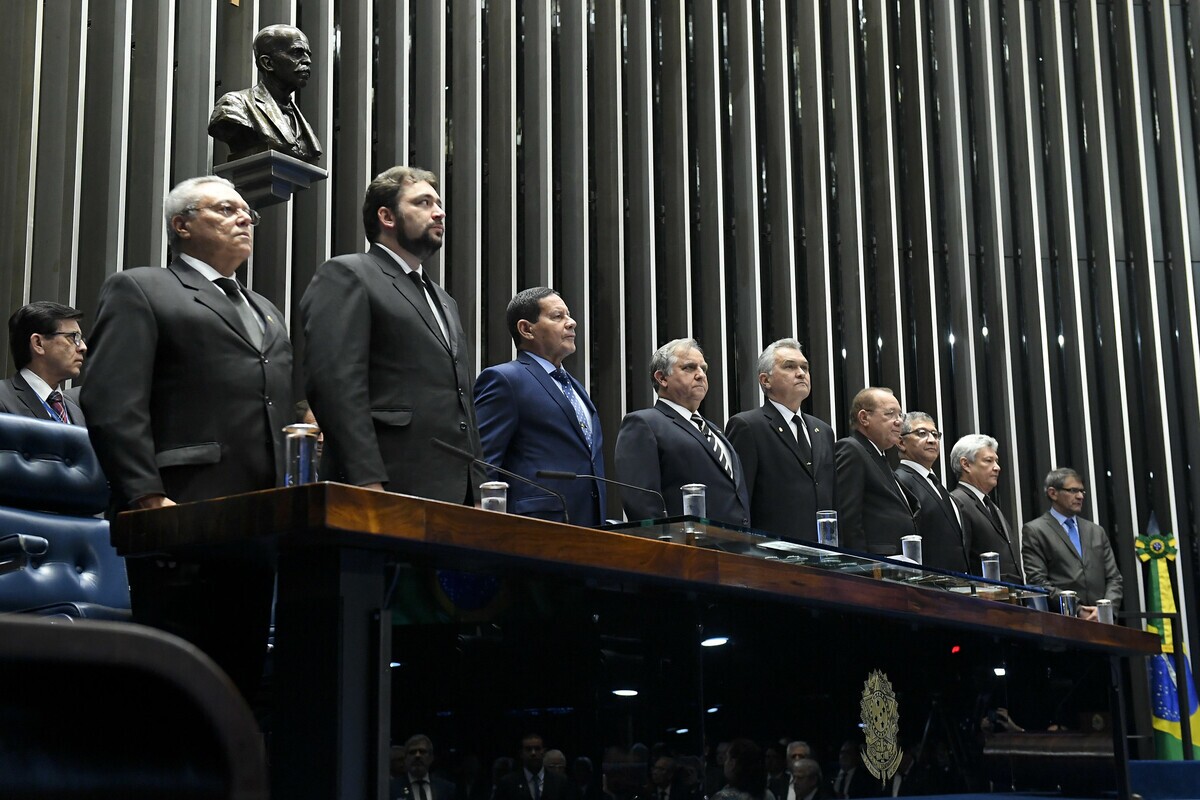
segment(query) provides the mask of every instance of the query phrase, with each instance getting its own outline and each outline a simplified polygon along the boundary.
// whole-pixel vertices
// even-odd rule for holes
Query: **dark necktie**
[[[430,306],[431,311],[434,315],[444,342],[448,343],[448,328],[443,317],[434,293],[428,284],[428,280],[424,273],[416,270],[408,272],[409,277]]]
[[[947,502],[952,502],[949,494],[940,481],[935,473],[931,471],[926,475],[933,485],[935,490],[942,499]]]
[[[734,476],[731,466],[722,449],[712,433],[703,417],[694,412],[691,416],[691,421],[698,426],[700,432],[714,453],[720,465],[730,479],[732,480]]]
[[[989,496],[985,495],[984,500],[986,506],[997,528],[1007,541],[1007,534],[997,505]]]
[[[569,374],[560,366],[549,373],[562,387],[563,393],[573,407],[576,418],[585,440],[590,448],[592,443],[589,421],[589,415],[582,402],[574,390]]]
[[[56,416],[58,421],[66,424],[70,424],[70,419],[65,407],[62,394],[57,389],[48,394],[47,403],[53,411]]]
[[[428,790],[428,782],[425,780],[419,780],[416,782],[417,790],[417,800],[430,800]]]
[[[244,332],[255,347],[261,350],[263,339],[263,332],[257,317],[241,290],[237,281],[233,278],[223,277],[214,281],[225,293],[236,310]]]
[[[798,446],[805,465],[811,468],[813,459],[811,445],[806,434],[806,428],[802,417],[799,413],[792,416],[792,421],[796,428]]]
[[[540,775],[535,775],[531,783],[532,792],[533,796],[533,800],[540,800],[542,793],[542,779]]]

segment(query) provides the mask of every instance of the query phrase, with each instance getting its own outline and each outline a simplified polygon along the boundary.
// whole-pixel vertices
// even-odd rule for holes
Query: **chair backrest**
[[[105,511],[109,500],[108,485],[85,429],[78,426],[68,425],[11,414],[0,413],[0,505],[84,516]]]
[[[0,573],[0,611],[29,611],[73,617],[127,618],[130,605],[128,582],[124,561],[110,544],[108,521],[94,517],[108,505],[109,489],[84,428],[0,412],[0,541],[14,534],[45,539],[45,552],[28,553],[21,568]]]

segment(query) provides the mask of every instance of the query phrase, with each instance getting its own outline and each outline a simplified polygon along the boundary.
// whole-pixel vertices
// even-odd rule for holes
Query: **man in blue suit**
[[[537,470],[553,470],[604,477],[603,440],[598,413],[582,384],[562,368],[563,359],[575,352],[576,323],[563,299],[551,288],[539,287],[522,290],[510,301],[506,314],[508,328],[519,353],[516,360],[484,369],[476,379],[474,400],[485,461],[537,481]],[[584,526],[597,526],[603,523],[606,497],[602,482],[583,479],[561,483],[571,523]],[[559,499],[526,484],[512,481],[508,491],[508,510],[517,514],[560,521],[564,518]]]

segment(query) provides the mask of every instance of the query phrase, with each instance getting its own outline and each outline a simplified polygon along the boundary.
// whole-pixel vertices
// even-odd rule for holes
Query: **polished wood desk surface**
[[[999,602],[820,569],[634,536],[618,532],[578,527],[334,483],[323,483],[251,493],[156,510],[121,513],[112,527],[112,542],[125,557],[177,552],[251,542],[288,546],[320,545],[413,552],[434,559],[439,566],[501,571],[514,564],[639,580],[645,583],[682,585],[698,590],[734,591],[854,613],[900,618],[931,625],[989,631],[1001,636],[1040,640],[1045,646],[1133,655],[1151,655],[1160,652],[1159,637],[1134,629],[1079,620]]]

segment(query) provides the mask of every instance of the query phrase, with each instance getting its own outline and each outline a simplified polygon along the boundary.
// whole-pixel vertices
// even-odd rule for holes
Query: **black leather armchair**
[[[129,590],[124,561],[110,544],[108,521],[93,516],[106,508],[109,497],[107,484],[84,428],[0,413],[0,612],[19,611],[72,618],[122,620],[130,618]]]

